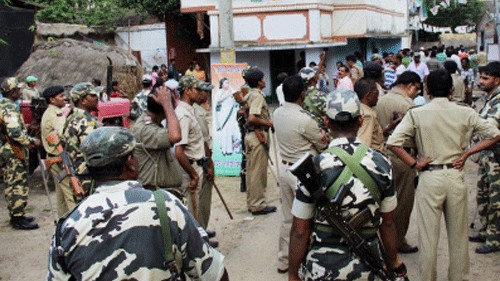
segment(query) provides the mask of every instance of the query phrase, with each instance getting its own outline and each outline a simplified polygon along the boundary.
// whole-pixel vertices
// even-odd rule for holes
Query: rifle
[[[392,271],[387,270],[384,260],[380,257],[381,253],[379,249],[372,246],[356,231],[356,228],[364,224],[372,216],[367,216],[363,214],[365,210],[355,215],[348,223],[343,217],[341,213],[340,206],[342,202],[349,190],[342,184],[335,197],[330,201],[324,197],[324,189],[321,182],[321,173],[319,167],[314,162],[313,156],[309,153],[307,153],[289,169],[301,182],[308,190],[312,191],[312,196],[319,201],[319,205],[322,206],[321,211],[329,225],[347,242],[353,254],[375,274],[383,280],[396,280],[403,277],[396,276]],[[402,268],[397,271],[403,270],[406,274],[406,268],[403,263]]]
[[[58,175],[56,179],[60,182],[67,176],[69,176],[71,186],[74,191],[76,202],[80,202],[83,198],[85,196],[85,192],[82,183],[78,177],[72,162],[67,153],[64,149],[56,132],[55,131],[48,135],[46,139],[49,145],[53,145],[56,146],[56,149],[59,154],[59,156],[43,164],[51,164],[61,162],[64,170],[64,175]]]

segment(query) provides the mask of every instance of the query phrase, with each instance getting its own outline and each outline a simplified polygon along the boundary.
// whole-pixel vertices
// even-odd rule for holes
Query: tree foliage
[[[165,15],[177,17],[181,16],[180,11],[180,0],[162,0],[164,1],[156,0],[117,0],[117,3],[123,7],[127,7],[131,9],[134,9],[140,13],[144,13],[148,15],[154,16],[160,19],[163,19]]]
[[[36,16],[38,21],[52,23],[69,23],[84,24],[90,26],[101,26],[110,29],[114,28],[117,20],[124,16],[128,10],[121,6],[115,0],[35,0],[36,3],[42,4],[45,8],[37,12]]]
[[[428,19],[423,23],[435,26],[446,27],[451,27],[453,31],[457,26],[461,26],[465,25],[470,26],[478,26],[484,15],[487,8],[485,3],[481,0],[470,0],[465,4],[459,4],[457,0],[452,0],[450,6],[446,8],[440,8],[438,13],[435,16],[428,10]],[[436,3],[438,4],[443,1],[425,0],[426,5],[428,9],[432,8]]]

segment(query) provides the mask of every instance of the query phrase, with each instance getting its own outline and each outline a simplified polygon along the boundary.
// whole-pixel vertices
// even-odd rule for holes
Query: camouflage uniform
[[[308,88],[306,92],[306,96],[302,106],[307,113],[311,115],[311,116],[325,132],[329,132],[324,123],[324,118],[326,111],[326,96],[320,91],[316,88],[316,84]],[[310,67],[306,67],[300,70],[300,75],[303,80],[306,86],[312,78],[313,79],[315,75],[315,71]]]
[[[2,121],[0,133],[0,163],[3,170],[6,187],[4,193],[7,203],[9,211],[11,217],[21,217],[25,215],[25,208],[27,204],[28,194],[29,193],[27,169],[28,161],[28,149],[29,145],[34,143],[35,139],[29,136],[23,121],[21,114],[18,110],[15,102],[7,98],[2,98],[0,101],[0,117]],[[2,83],[2,91],[6,92],[18,87],[18,81],[14,78],[9,78]],[[24,159],[20,159],[14,152],[11,143],[7,142],[7,135],[11,142],[15,142],[20,148],[25,157]]]
[[[483,227],[478,234],[486,239],[486,244],[495,248],[500,248],[500,166],[498,161],[500,150],[500,144],[496,144],[495,148],[488,150],[484,150],[480,153],[479,168],[478,173],[480,178],[477,184],[478,188],[477,195],[477,207]],[[488,121],[498,128],[500,123],[500,86],[496,90],[480,112],[480,116]]]
[[[149,89],[143,89],[135,96],[131,103],[130,118],[133,120],[135,120],[142,115],[143,111],[147,110],[147,99],[149,94],[151,90]]]
[[[313,191],[299,184],[291,212],[295,217],[306,220],[313,219],[313,227],[311,233],[311,240],[308,253],[300,268],[300,274],[303,280],[355,280],[364,279],[373,280],[375,277],[364,263],[352,254],[347,243],[338,234],[334,233],[320,211],[312,195]],[[381,213],[393,211],[397,204],[395,190],[392,185],[392,175],[390,162],[384,155],[372,149],[369,149],[360,162],[361,165],[373,179],[379,188],[381,201],[377,202],[364,184],[354,174],[344,185],[350,189],[341,204],[341,212],[347,216],[351,216],[368,207],[374,217],[362,227],[371,231],[370,235],[363,235],[373,246],[379,243],[375,234],[381,223]],[[346,165],[328,149],[314,159],[320,165],[322,181],[326,187],[331,187]],[[329,147],[337,146],[343,149],[348,153],[352,155],[357,148],[362,144],[358,138],[342,138],[333,139]],[[351,106],[357,98],[354,92],[350,91],[350,95],[342,103],[346,106]],[[335,111],[330,107],[334,107],[335,100],[331,99],[328,111]],[[359,100],[357,112],[359,117]],[[337,114],[333,112],[329,116]]]
[[[63,131],[63,139],[65,151],[67,152],[75,168],[75,170],[83,186],[87,195],[91,191],[92,185],[92,181],[88,175],[88,171],[81,151],[79,147],[84,138],[92,131],[97,128],[102,126],[95,116],[84,110],[79,108],[74,108],[72,113],[67,118]],[[87,94],[98,94],[94,90],[90,83],[79,83],[71,90],[70,95],[74,102],[75,102],[81,97]]]
[[[51,243],[47,280],[167,280],[172,276],[165,264],[163,237],[156,204],[152,191],[144,189],[136,180],[105,181],[85,200],[63,220],[59,223]],[[167,192],[163,192],[169,222],[168,227],[171,233],[172,251],[177,269],[195,280],[220,280],[224,272],[223,255],[208,245],[206,234],[179,200]],[[89,167],[104,167],[120,157],[130,155],[136,145],[133,137],[125,128],[105,127],[93,131],[82,143],[81,147]]]

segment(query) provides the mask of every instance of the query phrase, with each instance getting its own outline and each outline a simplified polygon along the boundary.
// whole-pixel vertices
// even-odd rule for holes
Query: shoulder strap
[[[163,191],[159,189],[154,192],[153,193],[156,205],[160,220],[161,231],[162,233],[164,250],[165,264],[170,271],[172,275],[172,280],[176,280],[175,278],[179,276],[172,250],[172,242],[170,228],[170,220],[167,214],[167,211],[165,203],[165,199]]]
[[[334,146],[328,149],[328,151],[337,156],[344,162],[346,166],[342,172],[337,179],[327,191],[326,194],[329,198],[333,198],[338,191],[341,185],[346,183],[353,174],[366,186],[375,201],[380,202],[380,198],[381,196],[378,187],[372,177],[368,173],[360,164],[361,160],[366,154],[368,150],[367,146],[363,144],[360,144],[352,155],[348,153],[343,149],[339,147]]]

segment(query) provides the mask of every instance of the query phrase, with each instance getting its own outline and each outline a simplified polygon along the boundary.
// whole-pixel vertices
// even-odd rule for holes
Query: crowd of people
[[[243,119],[241,141],[245,151],[243,184],[247,199],[247,210],[254,216],[271,214],[278,210],[266,197],[270,133],[275,133],[279,155],[278,172],[282,218],[279,234],[277,273],[288,274],[289,280],[349,280],[407,276],[406,267],[398,253],[420,253],[420,275],[423,280],[436,280],[437,250],[441,217],[444,213],[450,251],[449,280],[467,280],[469,272],[468,241],[481,242],[475,253],[484,254],[500,251],[499,168],[500,62],[485,63],[480,55],[460,48],[442,47],[418,51],[401,50],[398,55],[375,52],[366,63],[359,54],[348,55],[331,78],[325,73],[325,53],[319,65],[302,66],[295,75],[279,73],[279,107],[271,114],[263,91],[266,87],[263,71],[254,66],[243,70],[242,98],[236,111],[223,115]],[[0,105],[1,158],[11,225],[17,229],[31,230],[38,228],[34,218],[26,215],[28,188],[26,165],[28,148],[43,146],[48,158],[69,157],[85,198],[80,201],[71,177],[60,177],[66,162],[58,162],[50,167],[56,190],[58,221],[50,248],[47,279],[169,279],[184,274],[196,280],[228,280],[223,255],[217,251],[216,233],[208,229],[211,209],[214,169],[209,111],[206,105],[213,87],[197,61],[183,76],[177,71],[174,59],[142,77],[143,88],[132,100],[130,118],[136,122],[130,129],[104,126],[91,113],[96,110],[101,90],[99,80],[77,83],[67,94],[61,85],[50,86],[41,93],[35,89],[37,77],[28,76],[25,87],[13,77],[2,82]],[[464,163],[470,155],[479,152],[478,208],[482,227],[477,236],[467,237],[467,188],[464,182]],[[42,117],[40,139],[29,135],[16,102],[21,99],[43,98],[48,106]],[[350,239],[328,216],[333,209],[342,226],[351,229],[371,250],[369,258],[355,251]],[[418,216],[418,247],[405,239],[414,206]],[[478,114],[471,106],[473,89],[477,86],[486,94],[486,103]],[[227,81],[221,80],[218,86],[221,104],[230,94]],[[302,169],[305,155],[312,155],[312,167],[298,175],[293,172]],[[116,97],[126,96],[115,82],[112,90]],[[227,136],[226,154],[231,154],[233,136]],[[473,134],[482,138],[475,146],[469,146]],[[61,141],[57,145],[47,140],[55,133]],[[309,184],[309,173],[318,175],[315,184]],[[226,122],[216,115],[217,127]]]

